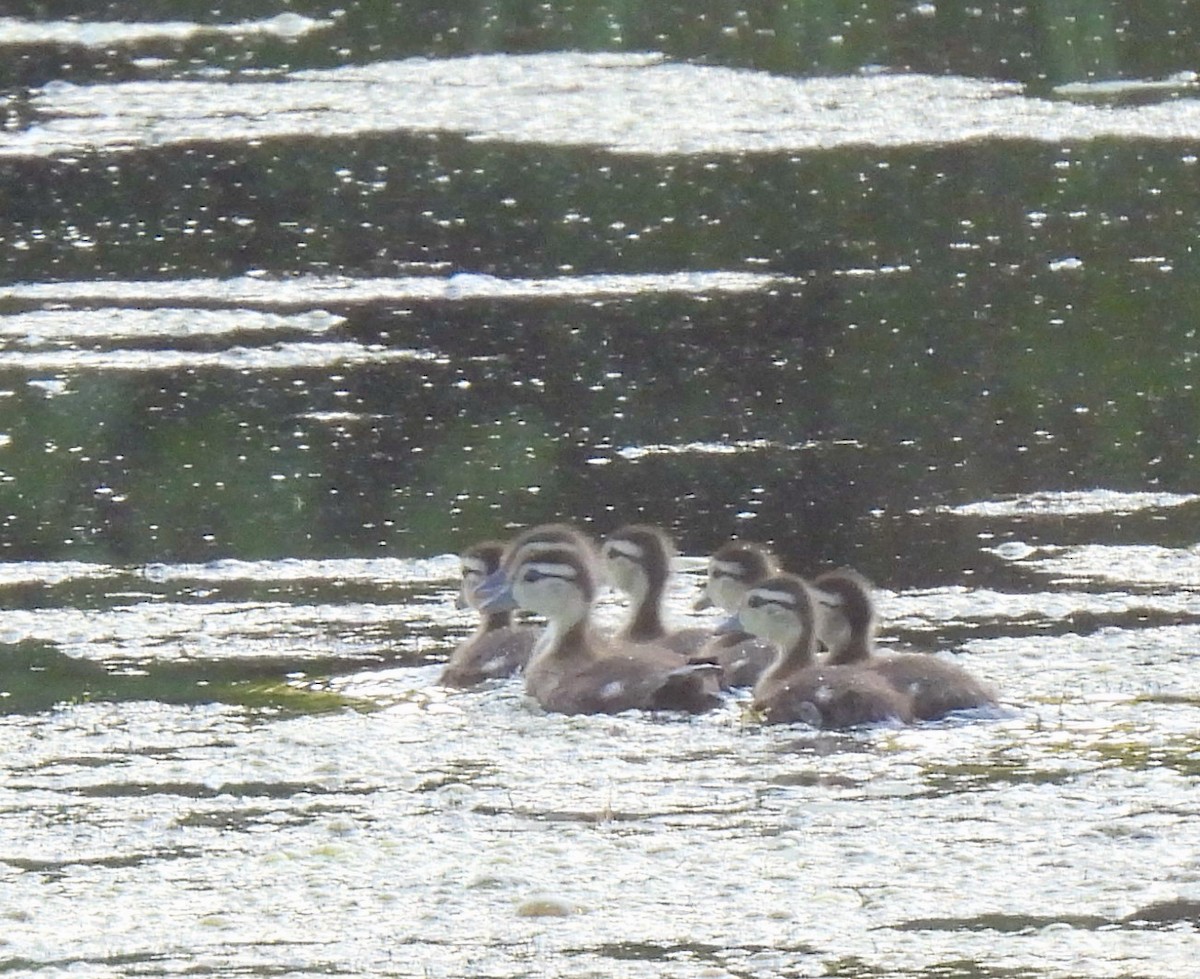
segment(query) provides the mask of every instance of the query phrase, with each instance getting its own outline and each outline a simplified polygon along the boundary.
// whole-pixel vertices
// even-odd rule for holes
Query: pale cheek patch
[[[461,572],[463,577],[470,575],[484,576],[487,570],[483,562],[472,558],[468,558],[461,561]]]
[[[771,640],[778,632],[771,617],[765,614],[762,609],[745,609],[738,615],[746,631],[754,635]]]
[[[732,578],[714,578],[709,580],[706,588],[706,592],[713,602],[731,614],[737,612],[740,607],[747,591],[742,583]]]
[[[609,555],[607,563],[607,571],[610,582],[622,591],[631,592],[635,590],[637,584],[642,577],[642,567],[622,556],[613,556]]]

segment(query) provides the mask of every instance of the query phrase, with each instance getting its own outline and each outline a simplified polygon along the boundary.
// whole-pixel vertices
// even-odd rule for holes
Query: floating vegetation
[[[1144,741],[1126,741],[1122,742],[1104,741],[1090,744],[1083,750],[1111,764],[1134,771],[1141,771],[1163,768],[1173,770],[1187,776],[1200,775],[1200,745],[1193,740],[1179,740],[1161,744],[1151,744]]]
[[[313,683],[302,684],[285,681],[241,681],[208,688],[215,700],[255,710],[270,710],[293,714],[316,714],[345,710],[367,712],[379,709],[379,705],[360,697],[352,697]]]
[[[1000,761],[996,762],[947,764],[934,769],[926,768],[921,776],[925,784],[939,794],[990,789],[1003,786],[1022,785],[1063,784],[1077,777],[1078,772],[1072,769],[1039,767],[1028,761]]]

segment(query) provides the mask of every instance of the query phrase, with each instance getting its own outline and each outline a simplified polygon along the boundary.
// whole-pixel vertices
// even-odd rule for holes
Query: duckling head
[[[813,580],[813,586],[818,592],[832,596],[835,600],[833,606],[844,620],[852,638],[859,639],[873,636],[877,625],[877,615],[872,594],[873,586],[867,578],[853,569],[844,568],[822,574]]]
[[[666,534],[653,526],[637,524],[623,526],[607,537],[601,549],[601,556],[606,577],[612,585],[639,604],[649,594],[662,592],[666,585],[674,552],[674,544]]]
[[[461,581],[456,606],[460,608],[478,608],[477,589],[484,580],[499,569],[501,558],[505,545],[502,541],[488,540],[474,544],[460,554]]]
[[[516,564],[508,580],[508,588],[513,601],[518,607],[543,616],[554,623],[571,624],[586,618],[597,595],[597,583],[590,555],[582,554],[576,548],[559,546],[545,548],[529,554]]]
[[[803,648],[806,652],[813,645],[815,638],[814,629],[815,613],[812,593],[808,585],[799,576],[788,574],[777,574],[761,580],[747,591],[738,614],[738,620],[745,631],[768,641],[784,650]]]
[[[715,605],[731,615],[737,613],[749,588],[753,585],[777,571],[775,559],[768,550],[756,544],[733,540],[719,548],[710,558],[704,594],[695,606],[698,610]]]

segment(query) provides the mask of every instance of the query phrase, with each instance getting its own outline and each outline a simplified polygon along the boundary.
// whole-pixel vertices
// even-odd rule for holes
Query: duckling
[[[483,604],[486,611],[517,606],[545,617],[548,624],[525,670],[525,691],[547,711],[568,714],[618,713],[630,709],[669,709],[698,713],[716,707],[720,700],[713,666],[689,664],[684,656],[663,647],[601,638],[591,626],[591,612],[598,591],[596,570],[589,554],[573,546],[557,545],[529,551],[513,566],[506,590],[490,595]]]
[[[527,662],[537,637],[537,630],[527,626],[512,624],[509,610],[491,613],[481,613],[481,620],[476,632],[453,651],[439,680],[440,685],[454,687],[469,687],[489,679],[509,676],[523,669]],[[498,541],[482,541],[461,553],[461,582],[457,606],[480,609],[475,587],[489,574],[498,569],[505,545]]]
[[[694,653],[714,637],[712,630],[697,627],[667,631],[662,621],[662,603],[671,573],[671,561],[675,551],[673,542],[663,531],[649,525],[631,524],[622,527],[608,536],[600,550],[608,581],[631,599],[631,612],[628,620],[616,635],[619,639],[637,643],[650,642],[686,655]]]
[[[749,588],[760,580],[776,572],[777,566],[774,556],[764,547],[750,542],[732,541],[719,548],[710,557],[704,592],[694,605],[697,610],[714,606],[719,607],[729,616],[736,615]],[[774,645],[743,630],[732,628],[713,635],[691,658],[697,662],[712,662],[721,667],[721,684],[724,689],[754,685],[761,674],[774,660],[776,653]]]
[[[877,655],[875,648],[877,617],[870,581],[849,568],[823,574],[814,580],[814,586],[837,597],[850,628],[849,638],[843,645],[832,650],[825,661],[832,665],[854,665],[868,668],[881,676],[895,688],[911,696],[915,718],[926,720],[940,718],[953,711],[997,705],[997,695],[993,689],[960,667],[928,653],[891,654]]]
[[[740,627],[775,644],[779,650],[775,660],[754,685],[753,704],[767,723],[805,722],[818,728],[843,728],[883,721],[910,721],[911,713],[910,699],[872,671],[855,666],[816,664],[816,613],[814,595],[803,579],[791,574],[777,574],[761,581],[749,590],[738,615]]]

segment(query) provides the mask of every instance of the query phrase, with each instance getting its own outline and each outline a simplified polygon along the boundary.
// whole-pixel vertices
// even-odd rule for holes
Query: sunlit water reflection
[[[595,718],[545,716],[522,699],[518,679],[456,694],[435,686],[440,662],[471,621],[452,605],[455,560],[235,562],[129,569],[79,564],[9,565],[6,579],[44,592],[39,610],[0,612],[0,628],[11,651],[38,645],[102,669],[78,676],[73,704],[7,715],[1,728],[10,765],[0,796],[7,880],[6,956],[38,968],[84,966],[98,974],[169,972],[186,964],[204,971],[349,969],[396,975],[519,974],[529,969],[631,975],[819,973],[911,974],[956,963],[983,976],[1034,970],[1043,975],[1185,975],[1191,941],[1188,929],[1150,930],[1120,920],[1152,902],[1197,896],[1194,720],[1200,695],[1189,663],[1198,625],[1018,637],[1011,626],[1034,618],[1053,631],[1067,607],[1121,608],[1129,595],[1058,591],[1007,596],[883,593],[883,610],[935,635],[947,623],[969,619],[979,635],[956,648],[960,661],[1004,690],[1004,708],[985,716],[846,734],[758,728],[743,717],[740,697],[698,719],[630,715]],[[56,591],[82,586],[113,593],[157,590],[106,609],[55,608]],[[684,620],[703,562],[686,559],[668,607],[674,621]],[[262,657],[271,663],[257,683],[214,685],[205,668],[223,662],[245,676]],[[129,700],[111,686],[149,681],[175,696]],[[1142,596],[1142,607],[1179,606],[1173,590]],[[323,601],[349,587],[375,602]],[[611,624],[621,609],[606,595],[600,617]],[[97,904],[80,920],[77,901]],[[183,662],[192,672],[164,677]]]
[[[526,36],[480,33],[475,57],[419,57],[348,8],[202,24],[0,19],[0,45],[32,81],[1,92],[0,339],[0,783],[0,970],[33,975],[764,976],[1171,977],[1190,974],[1200,898],[1196,646],[1200,624],[1192,252],[1199,119],[1193,73],[1168,62],[1152,77],[1079,77],[1042,65],[1037,85],[958,74],[903,33],[891,71],[854,57],[880,8],[865,3],[810,31],[841,71],[760,71],[582,44],[590,51],[536,51]],[[474,622],[454,605],[457,546],[545,517],[570,517],[601,533],[630,518],[669,525],[684,546],[669,617],[691,622],[706,551],[735,533],[768,541],[799,572],[852,563],[878,579],[885,642],[955,659],[1002,691],[1001,708],[931,724],[833,734],[755,725],[740,693],[706,716],[546,716],[523,698],[519,679],[461,692],[437,686],[441,664]],[[713,31],[803,45],[760,11],[739,11],[732,26],[704,11]],[[889,8],[881,23],[940,25],[947,5]],[[1028,59],[1079,57],[1084,36]],[[622,609],[606,594],[597,616],[611,626]],[[646,48],[679,44],[674,25]],[[1123,21],[1113,45],[1142,35]],[[1000,19],[1027,26],[1024,4]]]
[[[1019,85],[956,77],[880,73],[854,77],[795,79],[723,68],[670,63],[656,55],[620,55],[565,52],[524,56],[494,55],[438,60],[423,59],[287,74],[281,78],[129,83],[81,88],[66,82],[52,82],[37,96],[35,107],[44,121],[18,132],[0,134],[0,156],[61,154],[99,148],[116,151],[202,140],[252,140],[301,134],[340,137],[390,130],[455,132],[490,142],[596,146],[620,153],[685,154],[826,150],[851,145],[892,146],[944,145],[988,138],[1057,142],[1115,137],[1176,140],[1200,137],[1200,105],[1190,99],[1123,108],[1025,97]]]

